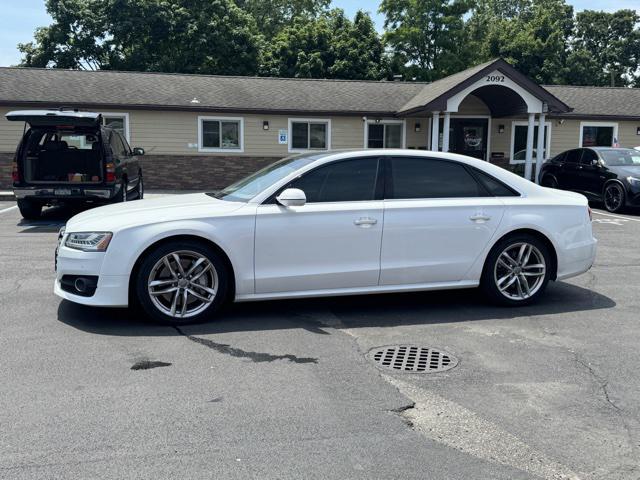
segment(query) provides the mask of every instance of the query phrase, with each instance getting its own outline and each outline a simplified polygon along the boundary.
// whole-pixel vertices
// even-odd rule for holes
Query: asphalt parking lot
[[[640,215],[594,213],[594,230],[600,244],[596,263],[590,272],[567,282],[552,283],[542,303],[514,310],[488,306],[475,290],[242,304],[228,308],[216,322],[177,329],[152,325],[127,310],[89,308],[61,301],[52,294],[54,248],[58,231],[69,212],[50,210],[40,222],[24,222],[11,202],[1,202],[0,213],[0,478],[123,479],[205,478],[466,479],[640,479],[640,247]],[[391,344],[410,344],[445,349],[459,360],[455,369],[427,374],[384,372],[366,356],[372,348]]]

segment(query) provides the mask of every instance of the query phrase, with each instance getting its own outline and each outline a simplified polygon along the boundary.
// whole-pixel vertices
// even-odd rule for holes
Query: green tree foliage
[[[272,38],[295,19],[300,18],[304,18],[309,19],[317,17],[328,10],[331,0],[236,0],[237,5],[252,16],[255,20],[259,31],[268,40]]]
[[[522,72],[539,83],[562,83],[564,79],[567,54],[573,23],[573,9],[563,0],[504,1],[484,0],[475,8],[468,25],[468,35],[478,62],[498,57],[504,58]]]
[[[23,65],[42,67],[136,70],[191,73],[252,74],[256,72],[262,38],[257,32],[253,18],[229,0],[47,0],[47,9],[54,21],[51,26],[37,29],[34,42],[18,46],[24,55]]]
[[[638,26],[640,17],[634,10],[621,10],[612,13],[585,10],[576,15],[574,38],[572,42],[572,50],[567,61],[567,82],[577,85],[620,86],[632,85],[638,81],[637,72],[640,66],[640,30]]]
[[[385,73],[384,47],[368,14],[361,12],[356,13],[354,21],[349,20],[339,8],[313,19],[299,17],[289,26],[284,28],[265,49],[260,74],[268,76],[315,78],[365,79],[380,79]]]
[[[464,43],[464,23],[463,16],[469,11],[471,4],[469,0],[382,0],[379,11],[385,15],[385,30],[384,39],[396,58],[393,62],[405,64],[404,71],[405,78],[415,78],[423,80],[434,80],[468,67],[468,55]]]

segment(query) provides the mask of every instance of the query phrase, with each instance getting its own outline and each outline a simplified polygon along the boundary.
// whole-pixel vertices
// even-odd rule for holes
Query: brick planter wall
[[[10,190],[12,187],[12,166],[14,155],[14,153],[0,153],[0,190]]]
[[[174,189],[213,190],[222,188],[275,161],[280,157],[204,156],[147,155],[141,157],[145,189]]]

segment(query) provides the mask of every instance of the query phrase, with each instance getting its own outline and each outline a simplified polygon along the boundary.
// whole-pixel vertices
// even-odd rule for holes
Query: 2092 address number
[[[488,75],[486,78],[486,82],[499,83],[501,83],[505,81],[505,76],[501,75]]]

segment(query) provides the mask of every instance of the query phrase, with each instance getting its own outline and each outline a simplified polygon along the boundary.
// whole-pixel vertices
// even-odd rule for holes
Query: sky
[[[48,25],[51,20],[46,11],[43,0],[0,0],[0,66],[18,65],[21,57],[17,47],[17,43],[25,43],[32,40],[35,28]],[[576,11],[587,9],[611,11],[626,8],[638,9],[638,0],[568,0],[569,4],[573,5]],[[342,8],[351,18],[358,9],[366,10],[372,15],[378,30],[382,30],[384,18],[377,13],[378,0],[333,0],[332,6]]]

